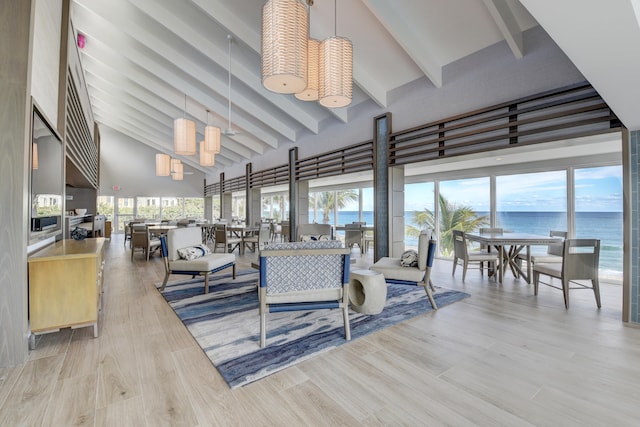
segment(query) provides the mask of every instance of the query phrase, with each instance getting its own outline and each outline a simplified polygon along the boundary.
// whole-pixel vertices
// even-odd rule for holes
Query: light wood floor
[[[539,297],[533,297],[531,286],[510,276],[500,285],[471,269],[463,285],[460,272],[451,278],[451,262],[437,261],[433,278],[436,285],[467,291],[471,298],[356,341],[232,392],[153,285],[162,280],[163,266],[157,255],[148,264],[140,254],[132,264],[121,236],[114,236],[108,248],[105,294],[99,337],[94,339],[89,328],[43,335],[24,366],[0,369],[0,426],[59,426],[82,425],[111,426],[202,426],[401,425],[506,426],[537,425],[560,426],[637,426],[640,415],[638,388],[640,381],[640,329],[621,324],[621,286],[602,285],[603,309],[597,310],[591,291],[572,291],[570,311],[565,310],[559,290],[542,286]],[[250,252],[241,260],[245,268],[254,256]],[[366,257],[358,260],[359,265],[371,262]]]

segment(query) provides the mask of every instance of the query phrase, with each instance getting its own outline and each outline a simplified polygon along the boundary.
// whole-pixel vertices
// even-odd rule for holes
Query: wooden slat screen
[[[245,175],[238,177],[229,179],[225,179],[223,183],[222,190],[223,193],[227,193],[237,191],[245,191],[246,184],[245,181]]]
[[[67,97],[66,144],[66,155],[93,187],[97,189],[99,185],[98,175],[99,165],[99,161],[98,148],[92,137],[83,113],[76,86],[70,69],[68,73]]]
[[[204,191],[204,197],[220,195],[220,184],[221,183],[218,182],[211,184],[205,186]]]
[[[594,135],[619,131],[621,127],[619,120],[589,83],[582,83],[564,88],[505,103],[393,133],[390,136],[388,166],[399,165],[505,148],[516,145],[526,145]]]
[[[373,141],[367,141],[362,143],[357,144],[337,150],[299,160],[296,162],[295,171],[296,180],[308,180],[316,178],[326,177],[361,171],[373,170],[373,158],[374,154]]]
[[[251,173],[249,186],[252,188],[258,188],[288,183],[288,174],[289,166],[285,164],[276,167]]]

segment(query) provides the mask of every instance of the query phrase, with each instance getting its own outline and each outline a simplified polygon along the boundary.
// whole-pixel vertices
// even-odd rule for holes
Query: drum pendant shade
[[[308,39],[308,48],[307,77],[307,86],[303,91],[295,94],[295,97],[300,100],[307,101],[317,101],[319,98],[319,57],[320,41],[313,39]]]
[[[200,142],[200,153],[199,164],[202,166],[214,166],[215,162],[214,157],[214,153],[211,151],[206,150],[206,143],[204,140]]]
[[[291,94],[302,92],[307,86],[306,76],[307,72],[308,42],[309,29],[308,24],[308,10],[301,0],[269,0],[264,4],[262,12],[262,81],[264,87],[276,93]]]
[[[178,155],[196,155],[196,126],[195,122],[184,118],[179,118],[174,120],[174,153]]]
[[[205,129],[205,140],[204,138],[205,151],[211,152],[215,154],[219,154],[221,149],[221,128],[214,126],[206,126]]]
[[[323,40],[320,46],[320,53],[319,58],[320,62],[319,73],[319,103],[324,106],[330,108],[344,107],[350,104],[352,99],[353,57],[353,46],[349,39],[342,37],[334,36]]]
[[[171,171],[170,164],[170,156],[167,154],[157,153],[156,156],[155,164],[156,176],[169,176]]]

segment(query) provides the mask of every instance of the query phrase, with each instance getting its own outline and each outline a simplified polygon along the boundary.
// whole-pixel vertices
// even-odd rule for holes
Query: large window
[[[565,171],[551,171],[549,172],[496,176],[496,227],[500,227],[507,231],[528,233],[542,235],[548,235],[551,230],[568,231],[567,224],[567,184]]]
[[[282,191],[284,192],[266,193],[261,196],[261,217],[275,220],[278,222],[289,219],[289,199],[288,192]]]
[[[435,231],[435,227],[434,190],[435,186],[434,182],[419,182],[405,185],[405,245],[407,249],[416,249],[418,245],[418,237],[421,230],[428,228]]]
[[[114,217],[115,208],[114,207],[115,200],[114,196],[99,196],[98,199],[98,210],[97,208],[98,213],[102,214],[106,216],[107,220],[113,221]]]
[[[137,216],[142,218],[149,219],[159,220],[161,212],[160,211],[160,197],[137,197]]]

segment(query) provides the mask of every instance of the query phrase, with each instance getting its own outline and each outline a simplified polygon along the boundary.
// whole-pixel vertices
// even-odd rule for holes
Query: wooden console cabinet
[[[98,313],[101,303],[104,262],[104,250],[105,238],[91,238],[82,240],[65,239],[57,242],[35,253],[28,258],[29,274],[29,311],[30,327],[33,339],[35,334],[54,332],[66,327],[76,328],[80,327],[93,326],[94,337],[98,337]]]

